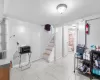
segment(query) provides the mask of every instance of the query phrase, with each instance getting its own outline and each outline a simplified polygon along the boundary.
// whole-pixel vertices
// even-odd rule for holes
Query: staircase
[[[51,62],[54,61],[54,43],[55,45],[54,40],[54,35],[49,42],[46,48],[44,53],[43,54],[43,60],[44,58],[47,62]]]

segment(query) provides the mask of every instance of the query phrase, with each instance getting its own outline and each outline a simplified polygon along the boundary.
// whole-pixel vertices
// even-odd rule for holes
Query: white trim
[[[62,28],[62,57],[64,57],[64,49],[65,51],[64,44],[64,25]]]
[[[42,59],[42,58],[29,62],[31,63],[33,63]],[[19,64],[15,65],[14,64],[13,68],[19,68]],[[21,65],[23,66],[27,64],[28,62],[23,62]]]
[[[8,16],[4,18],[8,19],[17,20],[23,22],[30,24],[40,25],[42,27],[40,24],[37,24],[30,22],[23,20],[16,18],[12,17],[8,17]]]
[[[83,20],[89,20],[93,19],[100,18],[100,15],[94,15],[90,16],[83,18]]]
[[[28,62],[24,62],[20,65],[23,66],[27,64],[28,64]],[[19,66],[19,64],[15,65],[14,64],[13,68],[18,68]]]
[[[54,29],[54,61],[56,61],[56,26]]]
[[[65,22],[63,26],[75,24],[79,22],[80,21],[88,20],[98,18],[100,18],[100,14],[94,14],[96,15],[85,16],[87,17],[82,17],[78,19],[71,21],[70,21],[66,23]]]

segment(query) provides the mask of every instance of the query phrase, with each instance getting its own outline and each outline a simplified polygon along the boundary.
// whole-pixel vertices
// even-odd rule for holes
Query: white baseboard
[[[28,62],[24,62],[20,65],[23,66],[28,64]],[[14,64],[13,68],[19,68],[19,64],[15,65]]]
[[[12,67],[13,68],[19,68],[19,64],[17,64]],[[20,65],[23,66],[28,64],[28,62],[24,62]],[[43,58],[38,59],[33,61],[31,61],[31,63],[41,60]]]

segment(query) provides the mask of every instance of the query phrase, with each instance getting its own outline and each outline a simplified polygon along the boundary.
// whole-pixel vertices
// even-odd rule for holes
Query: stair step
[[[52,51],[52,49],[48,49],[48,47],[46,50]]]
[[[54,47],[54,45],[48,45],[48,47]]]
[[[49,42],[52,43],[54,43],[54,41]]]
[[[52,50],[54,48],[49,46],[45,49],[49,49]]]
[[[54,41],[54,39],[50,40],[53,41]]]
[[[46,53],[43,54],[43,59],[45,59],[48,63],[48,58],[50,54]]]
[[[49,56],[51,54],[47,53],[42,54],[45,55]]]
[[[54,45],[48,45],[48,47],[54,47]]]
[[[54,37],[51,39],[54,40]]]
[[[54,46],[54,43],[50,43],[47,45]]]
[[[47,50],[44,52],[50,54],[52,52],[49,50]]]

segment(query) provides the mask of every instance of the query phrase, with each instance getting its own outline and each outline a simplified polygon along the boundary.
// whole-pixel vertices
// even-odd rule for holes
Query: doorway
[[[67,44],[68,48],[68,52],[74,52],[74,47],[75,43],[74,45],[75,41],[75,29],[71,28],[69,28],[68,31],[68,46]]]
[[[63,56],[65,56],[70,53],[75,53],[76,51],[77,39],[78,35],[77,37],[78,33],[77,25],[75,26],[64,26],[63,29],[63,36],[64,34],[63,41],[63,47],[64,53],[63,51]]]

